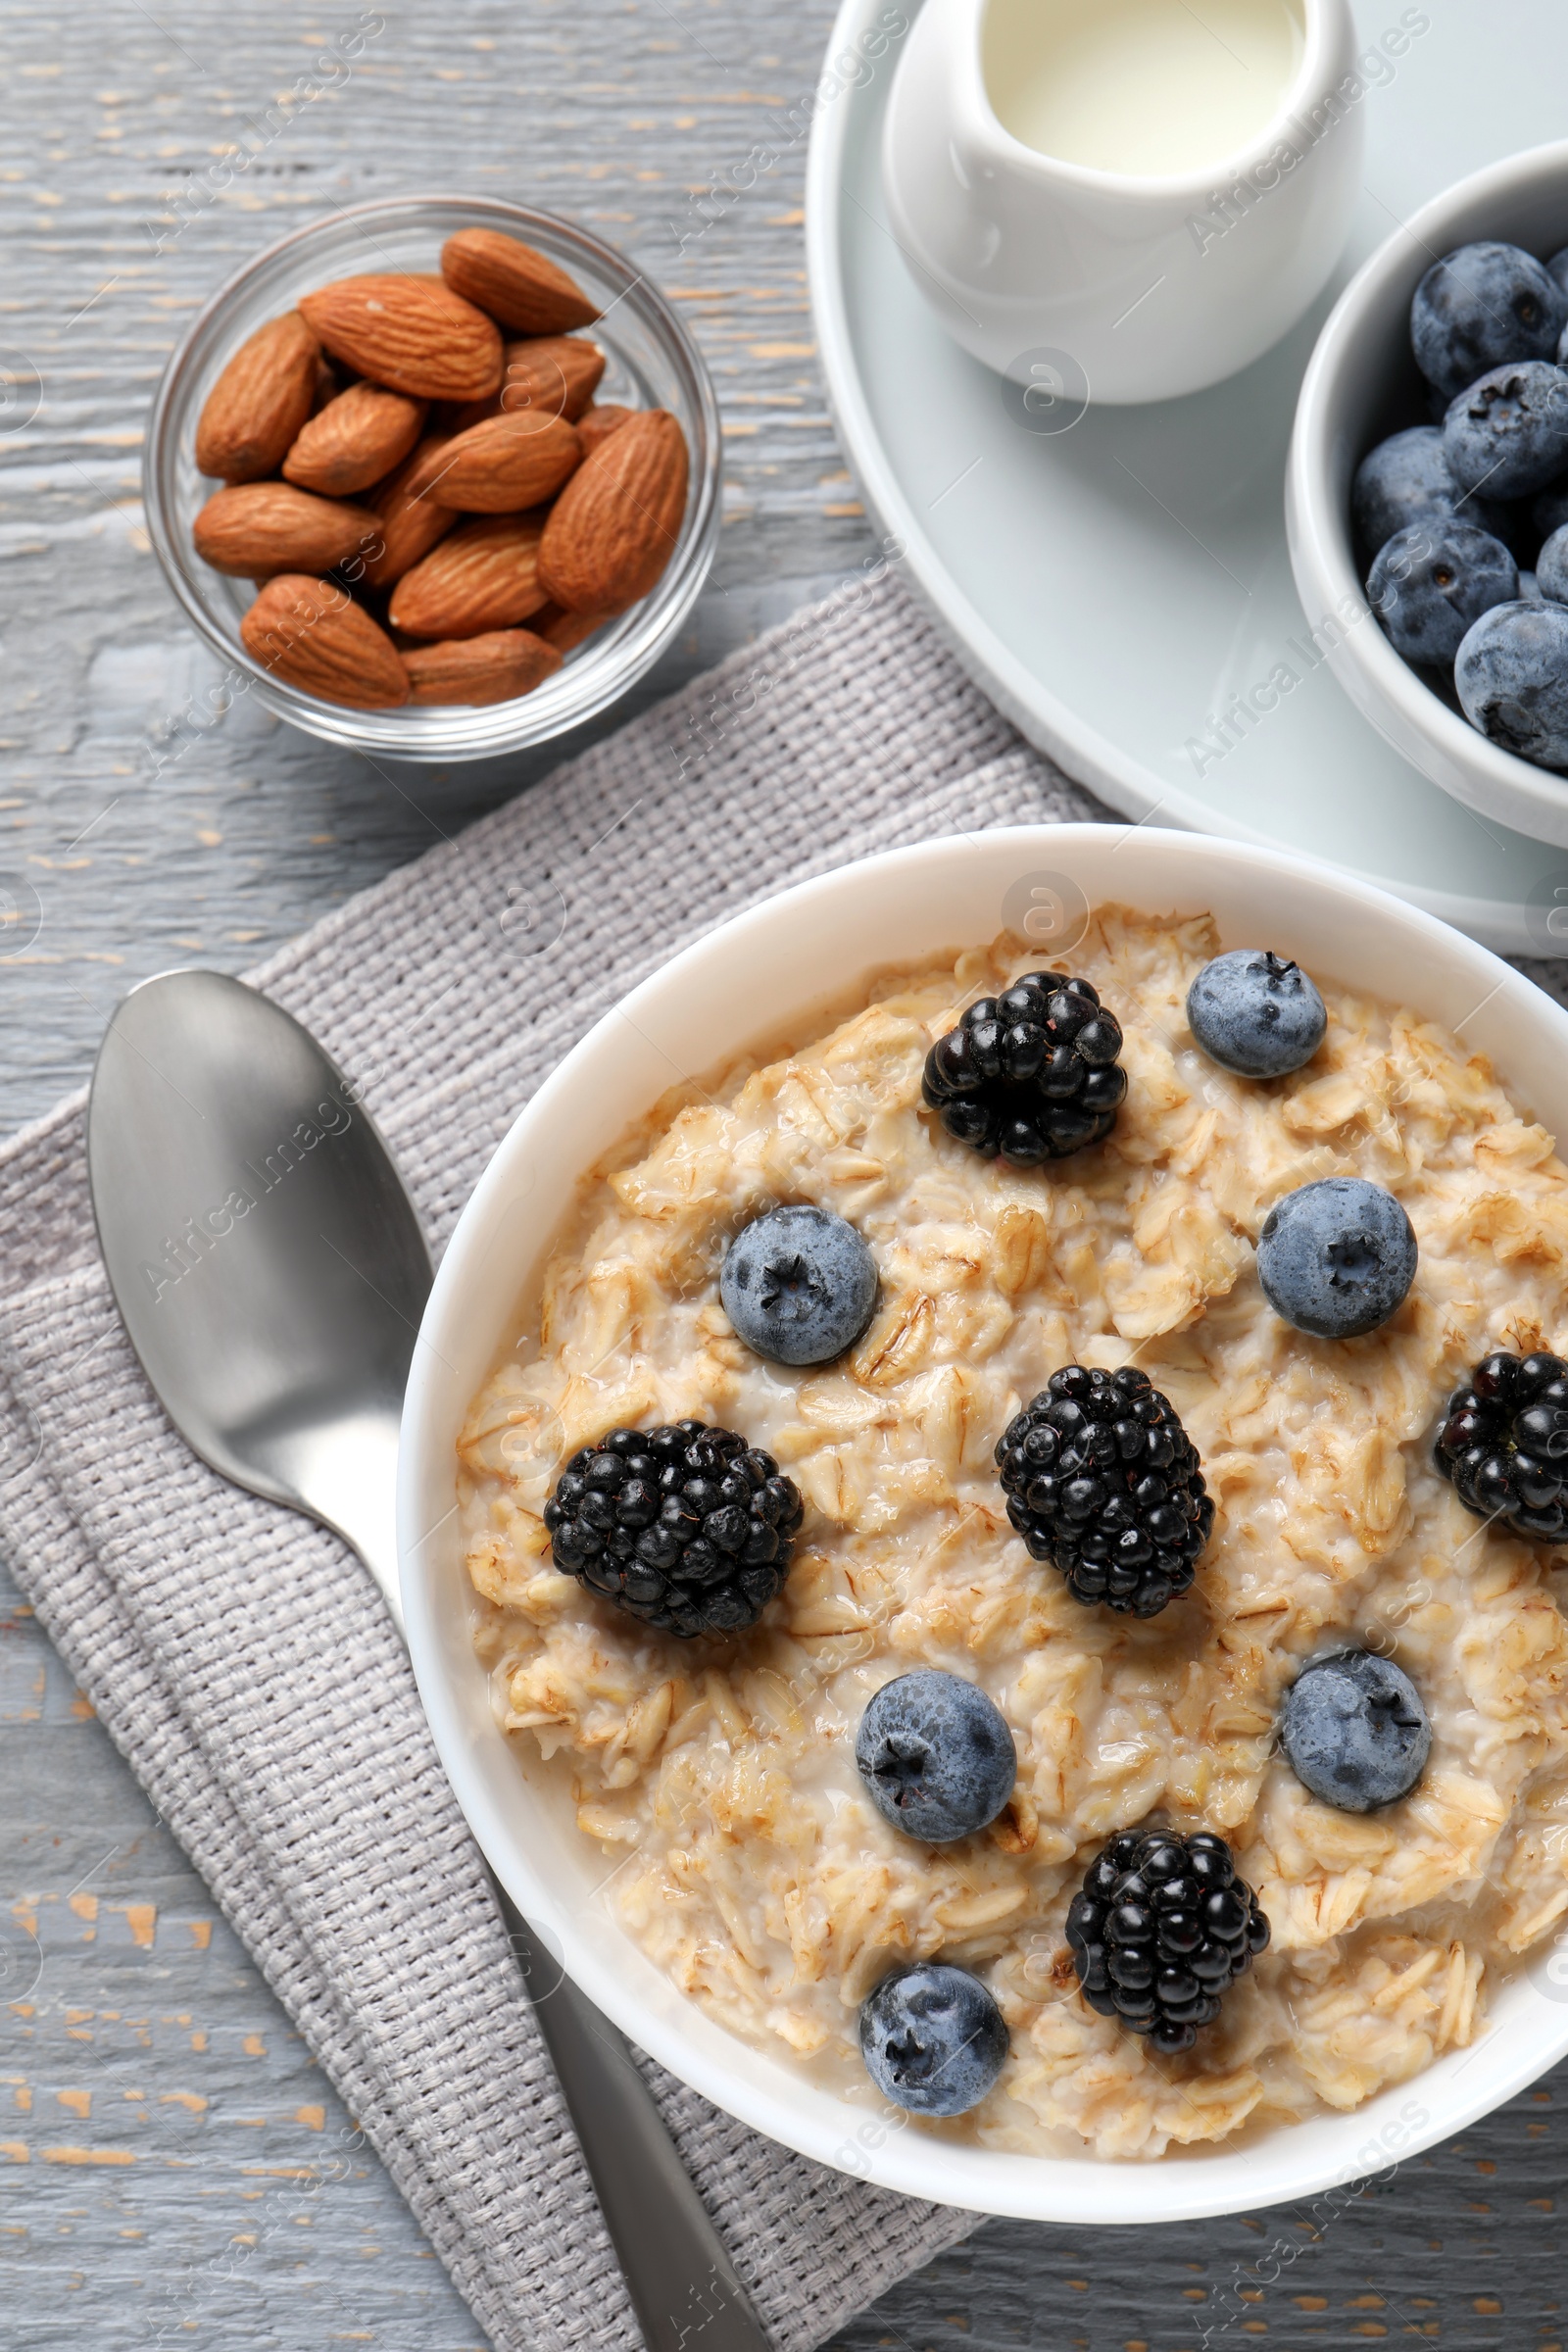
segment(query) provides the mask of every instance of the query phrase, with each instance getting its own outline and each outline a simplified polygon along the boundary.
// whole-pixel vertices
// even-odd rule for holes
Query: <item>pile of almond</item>
[[[441,275],[367,274],[324,285],[254,334],[226,365],[203,409],[195,441],[198,469],[224,482],[194,519],[195,553],[218,571],[258,583],[240,634],[253,659],[305,693],[367,710],[414,704],[494,704],[526,694],[559,667],[565,653],[652,590],[675,547],[688,498],[688,452],[671,414],[593,404],[606,357],[579,330],[600,315],[573,279],[539,252],[501,231],[471,227],[450,237],[441,253]]]

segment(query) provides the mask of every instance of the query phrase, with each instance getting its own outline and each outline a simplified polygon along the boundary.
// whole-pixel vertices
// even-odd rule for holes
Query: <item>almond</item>
[[[688,456],[681,428],[670,413],[657,410],[637,414],[613,431],[576,470],[550,511],[539,554],[539,574],[548,598],[573,612],[618,612],[647,594],[662,572],[675,546],[687,500]]]
[[[501,231],[468,227],[449,237],[441,253],[442,275],[450,287],[515,333],[552,336],[589,323],[601,314],[568,274],[536,250]]]
[[[432,497],[453,511],[483,514],[514,514],[549,501],[580,463],[581,452],[575,429],[559,417],[524,410],[520,415],[493,416],[453,437],[410,478],[412,495]]]
[[[282,464],[284,478],[303,488],[336,497],[371,487],[402,462],[417,441],[425,418],[426,403],[363,381],[343,392],[306,423]]]
[[[531,631],[564,656],[606,624],[613,614],[567,612],[550,603],[530,617]]]
[[[378,535],[377,517],[366,508],[329,501],[280,482],[255,482],[221,489],[209,500],[194,519],[193,540],[197,554],[216,570],[235,576],[263,579],[277,572],[326,571]]]
[[[329,580],[289,572],[265,584],[240,622],[241,639],[253,658],[274,675],[305,692],[326,700],[365,709],[396,708],[409,700],[409,681],[394,646],[370,616],[355,605],[345,589]]]
[[[537,559],[544,518],[536,514],[482,516],[458,524],[439,545],[395,585],[388,615],[393,626],[427,639],[468,637],[515,625],[540,609],[548,599],[537,577]]]
[[[601,348],[577,336],[559,336],[510,342],[505,346],[503,379],[498,395],[492,401],[465,404],[449,417],[455,430],[462,431],[491,416],[531,410],[575,422],[587,408],[607,364]]]
[[[524,696],[561,666],[561,655],[532,632],[520,628],[486,633],[463,640],[445,641],[407,652],[403,658],[414,703],[488,705]]]
[[[300,311],[329,353],[377,384],[418,398],[466,400],[487,398],[500,388],[502,358],[501,335],[492,320],[441,281],[406,273],[383,273],[341,279],[301,298]]]
[[[425,434],[410,457],[371,493],[367,503],[377,518],[378,549],[367,557],[364,577],[368,586],[379,588],[390,586],[420,561],[450,528],[455,518],[452,511],[411,491],[410,484],[450,436],[439,431]]]
[[[588,409],[576,423],[585,458],[614,431],[630,419],[637,412],[612,404],[600,406],[596,404]]]
[[[200,473],[233,482],[248,482],[274,471],[311,413],[321,356],[317,338],[299,312],[294,310],[263,326],[241,346],[222,369],[202,410],[195,440],[195,461]]]

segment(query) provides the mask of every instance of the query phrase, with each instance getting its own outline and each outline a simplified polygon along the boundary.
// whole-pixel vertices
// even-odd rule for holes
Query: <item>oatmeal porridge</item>
[[[1007,2029],[1000,2076],[968,2114],[915,2126],[995,2149],[1132,2158],[1360,2102],[1475,2035],[1492,1984],[1568,1912],[1568,1642],[1549,1577],[1550,1550],[1476,1514],[1433,1463],[1448,1395],[1488,1353],[1568,1347],[1568,1175],[1547,1133],[1519,1116],[1484,1060],[1420,1015],[1322,985],[1328,1031],[1308,1064],[1281,1079],[1237,1077],[1199,1050],[1187,1020],[1188,988],[1219,948],[1210,923],[1104,910],[1072,959],[1124,1031],[1125,1101],[1106,1140],[1037,1168],[979,1155],[921,1101],[925,1056],[966,1007],[1038,965],[1017,940],[877,975],[825,1033],[670,1095],[585,1185],[513,1349],[476,1398],[459,1448],[466,1559],[500,1720],[569,1783],[581,1832],[604,1851],[613,1917],[673,1982],[723,2025],[842,2095],[869,2102],[858,2015],[896,1968],[939,1959],[982,1981]],[[805,1506],[782,1586],[753,1627],[684,1640],[640,1622],[554,1565],[544,1513],[566,1461],[610,1433],[687,1420],[736,1432],[770,1455]],[[1147,1618],[1087,1602],[1014,1532],[998,1472],[997,1442],[1061,1366],[1147,1373],[1198,1451],[1214,1518],[1190,1587]],[[1272,1936],[1189,2050],[1165,2056],[1080,1993],[1066,1911],[1106,1841],[1152,1823],[1225,1839]],[[1017,1753],[1011,1795],[986,1828],[940,1844],[906,1836],[872,1801],[856,1760],[858,1727],[879,1690],[916,1669],[961,1678],[1000,1710]],[[1385,1189],[1408,1216],[1420,1256],[1404,1302],[1365,1338],[1314,1339],[1281,1318],[1260,1287],[1256,1246],[1271,1208],[1303,1186],[1348,1176]],[[778,1204],[814,1206],[849,1221],[876,1261],[872,1318],[845,1354],[795,1370],[745,1346],[720,1300],[719,1272],[733,1238]],[[1421,1694],[1432,1742],[1410,1793],[1362,1812],[1319,1800],[1290,1767],[1276,1734],[1283,1700],[1310,1661],[1352,1649],[1392,1662]]]

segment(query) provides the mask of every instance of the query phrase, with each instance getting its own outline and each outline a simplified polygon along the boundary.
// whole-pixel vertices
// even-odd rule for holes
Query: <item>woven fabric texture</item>
[[[640,2338],[474,1848],[437,1761],[408,1663],[372,1584],[333,1536],[224,1484],[184,1448],[149,1392],[119,1325],[93,1240],[79,1095],[0,1152],[0,1459],[26,1464],[0,1492],[0,1542],[66,1662],[395,2179],[498,2352],[624,2351]],[[560,771],[543,786],[355,901],[249,976],[309,1026],[358,1085],[399,1159],[437,1253],[497,1141],[544,1076],[600,1013],[686,940],[780,885],[874,852],[946,832],[1106,813],[1031,754],[966,680],[891,577],[859,580]],[[649,2064],[649,2075],[679,2146],[782,2352],[813,2345],[897,2278],[967,2232],[974,2219],[852,2181],[767,2144]]]

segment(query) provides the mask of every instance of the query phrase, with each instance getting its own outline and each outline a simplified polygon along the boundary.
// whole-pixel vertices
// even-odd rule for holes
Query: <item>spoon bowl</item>
[[[95,1065],[88,1134],[89,1176],[99,1236],[128,1334],[154,1390],[194,1449],[221,1476],[335,1529],[366,1561],[401,1626],[393,1515],[399,1418],[432,1268],[416,1217],[385,1145],[346,1077],[302,1025],[242,982],[210,970],[166,973],[133,990],[112,1017]]]

